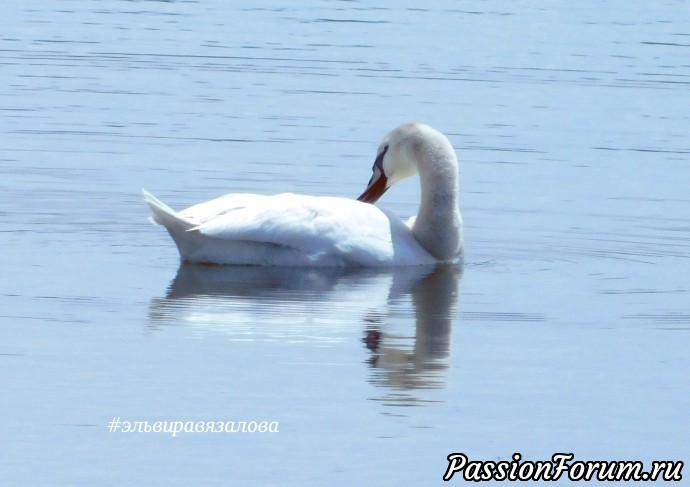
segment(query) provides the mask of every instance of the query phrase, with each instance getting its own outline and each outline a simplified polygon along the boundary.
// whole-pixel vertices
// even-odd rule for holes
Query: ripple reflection
[[[249,342],[291,344],[310,344],[314,346],[364,346],[369,355],[363,362],[369,367],[368,383],[385,390],[382,396],[371,398],[387,405],[405,406],[427,404],[434,401],[418,397],[418,390],[444,389],[451,350],[451,330],[457,315],[458,290],[462,272],[461,267],[444,265],[383,270],[364,269],[253,267],[211,267],[181,265],[164,298],[153,298],[150,303],[148,333],[154,333],[166,326],[185,325],[205,334],[222,334],[232,342]]]

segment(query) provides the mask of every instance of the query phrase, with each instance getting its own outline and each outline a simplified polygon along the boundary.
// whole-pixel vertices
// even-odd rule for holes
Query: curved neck
[[[421,186],[421,203],[418,215],[412,228],[413,233],[421,245],[435,257],[440,260],[449,260],[457,256],[461,249],[462,245],[461,227],[462,223],[457,201],[458,191],[458,169],[456,156],[451,146],[451,151],[433,149],[424,152],[425,163],[419,165],[419,174]]]

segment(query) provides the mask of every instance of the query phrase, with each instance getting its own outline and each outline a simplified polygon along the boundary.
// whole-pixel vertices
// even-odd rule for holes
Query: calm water
[[[4,2],[0,10],[0,211],[2,242],[0,301],[0,438],[0,473],[3,485],[434,485],[441,482],[450,452],[464,452],[473,460],[509,459],[515,451],[532,460],[548,460],[554,452],[574,452],[576,460],[689,460],[690,346],[690,142],[690,9],[687,2],[567,2],[539,5],[527,2],[398,2],[394,9],[375,2],[69,1]],[[391,127],[408,120],[425,121],[447,133],[459,153],[467,264],[463,267],[383,272],[180,267],[173,243],[160,227],[151,226],[139,190],[145,186],[176,209],[229,192],[295,192],[355,197],[366,184],[378,141]],[[278,421],[280,433],[108,433],[108,423],[116,416],[125,421]],[[416,180],[390,190],[379,204],[403,216],[414,215],[419,196]]]

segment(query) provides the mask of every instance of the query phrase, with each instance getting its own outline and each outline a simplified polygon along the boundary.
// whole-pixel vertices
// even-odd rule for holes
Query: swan
[[[383,267],[436,264],[442,262],[461,262],[463,249],[462,219],[458,206],[458,161],[452,145],[442,133],[425,124],[411,123],[399,126],[387,134],[379,145],[370,181],[358,200],[337,197],[296,195],[290,193],[268,196],[253,194],[229,194],[176,212],[145,190],[143,196],[153,213],[152,221],[165,227],[176,244],[183,262],[209,264],[293,266],[350,266]],[[387,211],[373,205],[393,184],[418,173],[421,185],[421,204],[417,216],[404,221]]]

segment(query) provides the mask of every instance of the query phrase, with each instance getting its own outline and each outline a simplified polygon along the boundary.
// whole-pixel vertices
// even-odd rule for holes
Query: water
[[[473,460],[506,460],[516,451],[531,460],[547,460],[556,452],[574,452],[576,460],[688,459],[690,287],[688,277],[690,250],[688,109],[690,82],[688,7],[685,2],[637,4],[484,2],[397,3],[395,8],[364,2],[108,2],[4,2],[0,19],[0,217],[3,221],[0,299],[2,485],[430,485],[441,480],[450,452],[464,452]],[[177,209],[229,192],[294,192],[354,197],[365,187],[378,140],[399,122],[424,120],[447,134],[459,153],[467,262],[465,267],[392,272],[178,268],[176,249],[163,230],[150,225],[138,190],[143,186]],[[280,433],[108,433],[114,415],[129,421],[278,421]],[[417,212],[417,181],[408,181],[388,192],[380,204],[405,217]]]

